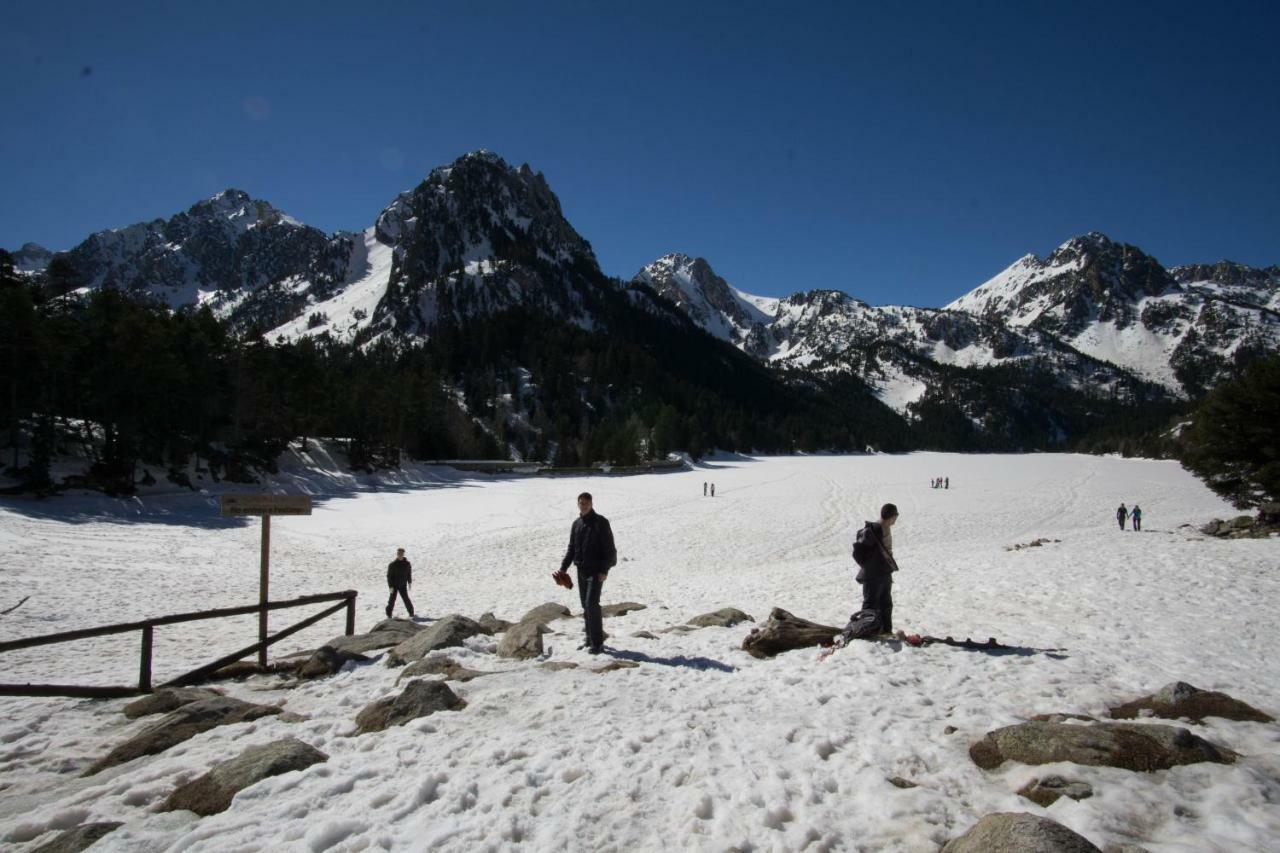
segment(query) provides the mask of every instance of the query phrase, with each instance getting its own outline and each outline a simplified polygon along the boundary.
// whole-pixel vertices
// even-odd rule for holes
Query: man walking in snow
[[[1116,512],[1116,517],[1119,527],[1122,531],[1125,529],[1125,524],[1128,513],[1125,504],[1121,503]]]
[[[599,654],[603,649],[604,634],[600,604],[601,591],[610,569],[617,563],[617,554],[610,523],[606,518],[594,512],[592,494],[584,492],[577,497],[579,516],[572,524],[568,547],[561,565],[561,571],[565,571],[571,563],[577,567],[580,600],[583,607],[587,649],[592,654]]]
[[[1132,521],[1132,529],[1135,531],[1141,531],[1141,526],[1142,512],[1139,505],[1135,504],[1129,514]]]
[[[704,480],[703,489],[703,496],[707,496],[708,483]]]
[[[397,594],[400,596],[409,614],[410,618],[414,618],[414,608],[408,594],[408,588],[412,582],[412,569],[410,561],[405,558],[405,548],[397,548],[396,559],[387,565],[387,583],[390,590],[390,594],[386,608],[386,616],[391,619]]]
[[[898,519],[898,510],[894,504],[887,503],[881,507],[880,522],[867,522],[859,533],[854,546],[854,558],[860,567],[856,579],[863,587],[862,610],[875,610],[879,615],[879,628],[881,632],[892,633],[892,575],[898,568],[892,553],[892,540],[891,529]]]

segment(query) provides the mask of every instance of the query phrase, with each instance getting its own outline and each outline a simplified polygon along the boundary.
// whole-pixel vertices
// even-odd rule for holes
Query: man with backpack
[[[879,633],[892,633],[892,575],[898,568],[892,553],[892,540],[891,529],[898,519],[898,510],[894,504],[887,503],[881,507],[879,522],[867,522],[858,533],[853,546],[853,557],[859,568],[856,579],[863,587],[862,614],[872,610],[876,615],[875,626]]]
[[[590,654],[599,654],[603,649],[604,635],[600,602],[601,590],[610,570],[617,562],[617,554],[610,523],[606,518],[594,512],[592,494],[584,492],[578,496],[577,503],[580,515],[572,524],[568,548],[561,564],[561,572],[565,571],[571,563],[577,567],[580,598],[584,611],[586,643]]]
[[[1141,531],[1142,510],[1136,503],[1130,512],[1130,517],[1132,520],[1132,526],[1134,531]]]

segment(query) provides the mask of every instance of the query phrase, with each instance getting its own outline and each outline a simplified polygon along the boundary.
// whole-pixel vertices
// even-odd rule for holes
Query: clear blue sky
[[[6,7],[0,71],[0,245],[12,250],[28,240],[65,250],[95,230],[171,215],[226,187],[238,187],[325,231],[366,228],[397,193],[466,151],[485,148],[544,172],[574,226],[591,241],[606,273],[629,277],[643,264],[671,250],[703,256],[737,288],[769,296],[815,287],[840,288],[873,303],[944,305],[1029,251],[1043,255],[1069,237],[1095,229],[1141,247],[1167,265],[1227,258],[1254,265],[1280,264],[1280,14],[1275,3],[630,3],[258,3],[23,3]]]

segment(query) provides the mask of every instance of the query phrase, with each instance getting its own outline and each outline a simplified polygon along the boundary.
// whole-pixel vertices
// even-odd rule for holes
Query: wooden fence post
[[[139,690],[145,693],[151,692],[152,651],[153,647],[153,626],[147,625],[142,628]]]
[[[260,603],[264,608],[259,613],[259,641],[265,644],[268,634],[268,612],[264,607],[268,602],[270,531],[271,514],[267,513],[262,516],[261,548],[260,563]],[[264,644],[260,649],[258,655],[259,667],[264,670],[267,668],[267,648]]]
[[[345,634],[349,637],[355,633],[355,602],[356,598],[354,594],[347,598]]]

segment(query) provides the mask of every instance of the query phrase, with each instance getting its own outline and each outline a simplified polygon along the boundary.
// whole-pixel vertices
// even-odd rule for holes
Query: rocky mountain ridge
[[[1198,395],[1229,372],[1234,359],[1280,348],[1280,268],[1255,269],[1231,262],[1166,269],[1140,250],[1095,232],[1066,242],[1044,260],[1030,254],[943,309],[869,305],[840,291],[810,290],[779,299],[754,296],[735,289],[713,271],[707,260],[677,253],[666,255],[641,269],[632,282],[649,284],[709,333],[771,363],[804,369],[853,371],[877,387],[882,399],[901,412],[924,395],[937,366],[968,368],[1015,366],[1051,375],[1077,389],[1114,390],[1125,379],[1136,378],[1177,395]],[[896,365],[885,365],[884,352]]]
[[[204,305],[241,328],[257,330],[271,339],[325,334],[362,344],[385,335],[414,339],[517,307],[592,331],[617,322],[621,304],[693,326],[783,371],[804,375],[848,374],[867,382],[890,408],[909,416],[941,402],[960,406],[971,424],[982,429],[984,371],[1006,371],[1014,384],[1027,382],[1120,399],[1199,394],[1228,372],[1235,358],[1280,346],[1280,268],[1255,269],[1228,262],[1166,269],[1139,249],[1094,232],[1068,241],[1043,260],[1030,254],[943,309],[870,305],[838,290],[809,290],[781,298],[757,297],[735,289],[702,258],[670,253],[646,266],[627,283],[605,277],[588,242],[570,225],[545,178],[525,165],[513,168],[492,152],[477,151],[432,171],[419,185],[397,196],[362,233],[325,234],[238,190],[227,190],[173,217],[95,234],[65,254],[83,288],[113,287],[158,299],[176,309]],[[30,245],[21,258],[29,270],[49,261]],[[956,387],[972,385],[966,403],[957,404]]]

